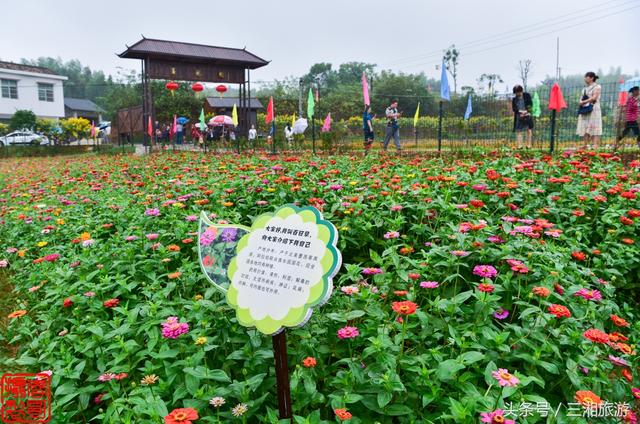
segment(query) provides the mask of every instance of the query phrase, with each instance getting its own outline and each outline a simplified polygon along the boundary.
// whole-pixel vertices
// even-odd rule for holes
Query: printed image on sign
[[[332,279],[341,266],[341,255],[337,248],[337,231],[331,223],[323,219],[319,211],[312,207],[300,208],[294,205],[284,205],[274,212],[257,217],[249,231],[244,227],[237,226],[238,231],[236,251],[232,258],[226,247],[215,247],[210,251],[213,242],[206,245],[210,236],[204,233],[212,226],[201,218],[200,246],[202,267],[209,280],[226,291],[227,302],[236,310],[238,320],[243,326],[255,327],[264,334],[276,334],[285,327],[296,327],[304,324],[312,314],[312,309],[327,301],[333,289]],[[224,282],[217,267],[229,262],[227,273],[228,279]],[[206,256],[224,251],[222,258],[215,256],[205,264]],[[218,232],[216,240],[222,237]]]
[[[230,285],[230,281],[227,275],[227,269],[232,259],[236,254],[236,248],[239,240],[251,230],[249,228],[239,225],[224,225],[212,223],[204,212],[201,213],[198,235],[198,242],[199,258],[202,269],[206,277],[216,288],[225,293]]]

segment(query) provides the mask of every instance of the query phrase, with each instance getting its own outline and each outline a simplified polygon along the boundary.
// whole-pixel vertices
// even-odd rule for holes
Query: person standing
[[[527,131],[527,140],[526,145],[527,149],[532,149],[532,141],[533,121],[531,113],[533,105],[532,99],[529,93],[524,91],[524,88],[520,85],[516,85],[513,89],[514,97],[512,100],[512,108],[514,115],[514,132],[516,132],[517,148],[522,149],[523,148],[522,144],[523,132]]]
[[[290,145],[293,141],[293,131],[289,123],[285,127],[284,132],[285,138],[288,144]]]
[[[251,127],[249,130],[248,135],[248,139],[250,142],[254,142],[256,140],[257,136],[257,132],[254,125],[251,125]]]
[[[631,132],[632,132],[635,137],[639,148],[640,148],[640,128],[638,123],[639,111],[640,86],[634,86],[629,90],[629,94],[625,107],[625,126],[622,133],[616,141],[616,149],[618,143],[623,139]]]
[[[176,142],[179,146],[180,145],[183,143],[184,132],[183,134],[184,129],[183,124],[179,123],[177,123],[176,128],[176,133],[177,139],[176,137]]]
[[[595,82],[599,77],[593,72],[587,72],[584,77],[586,87],[583,91],[579,105],[577,129],[576,134],[584,139],[584,148],[588,148],[588,143],[593,142],[593,148],[598,150],[601,134],[602,136],[602,120],[600,102],[601,86]]]
[[[394,143],[398,154],[400,154],[401,150],[398,119],[400,115],[397,108],[398,104],[397,100],[393,100],[390,105],[386,110],[385,113],[387,120],[386,132],[385,137],[383,144],[383,148],[386,153],[389,143],[392,137],[394,139]]]
[[[374,141],[374,134],[372,122],[373,118],[371,111],[370,105],[366,105],[363,114],[363,121],[364,141],[365,157],[369,152],[371,147]]]

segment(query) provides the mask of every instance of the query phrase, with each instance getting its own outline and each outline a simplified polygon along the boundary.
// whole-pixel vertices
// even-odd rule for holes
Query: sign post
[[[238,323],[246,327],[253,327],[263,334],[272,336],[275,364],[279,410],[281,419],[293,418],[287,358],[286,328],[300,327],[308,321],[314,309],[329,300],[333,287],[332,279],[341,267],[341,255],[337,247],[338,233],[334,226],[323,218],[320,212],[314,207],[298,207],[294,205],[284,205],[273,212],[258,216],[250,227],[238,225],[218,225],[211,223],[205,213],[201,214],[198,242],[200,263],[205,276],[216,288],[225,293],[227,302],[235,311]]]

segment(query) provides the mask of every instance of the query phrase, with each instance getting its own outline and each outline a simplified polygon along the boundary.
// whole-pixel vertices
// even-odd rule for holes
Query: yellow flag
[[[417,124],[419,116],[420,103],[418,101],[418,103],[414,118],[414,124],[413,122],[414,128],[417,127]]]
[[[295,111],[292,116],[291,128],[292,126],[292,129],[295,124],[296,120],[296,116]]]
[[[234,126],[238,127],[238,116],[236,104],[234,103],[232,111],[232,118]]]

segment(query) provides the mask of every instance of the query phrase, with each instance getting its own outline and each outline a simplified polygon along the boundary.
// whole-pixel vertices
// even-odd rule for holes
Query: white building
[[[65,117],[65,112],[63,89],[63,81],[68,80],[65,76],[57,75],[52,71],[46,68],[0,61],[0,121],[10,119],[16,110],[32,110],[37,117],[55,119]]]

